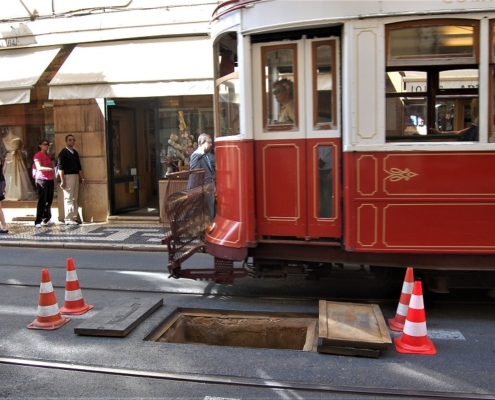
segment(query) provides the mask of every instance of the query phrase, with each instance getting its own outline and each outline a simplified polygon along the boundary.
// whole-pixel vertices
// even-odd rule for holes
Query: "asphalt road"
[[[419,397],[432,393],[450,392],[460,397],[462,393],[474,393],[480,398],[495,398],[495,383],[491,377],[495,355],[494,304],[467,304],[425,301],[428,332],[438,352],[433,357],[397,353],[393,345],[377,359],[330,355],[301,351],[149,342],[142,340],[177,308],[296,313],[318,313],[318,298],[327,299],[348,295],[346,301],[364,299],[395,291],[400,295],[400,284],[357,274],[344,277],[339,273],[325,280],[315,282],[298,279],[278,281],[244,279],[229,287],[206,282],[169,279],[165,272],[166,254],[153,252],[99,251],[56,249],[32,249],[1,247],[0,263],[0,398],[139,398],[256,399],[383,398],[385,391],[400,391],[393,397],[411,398],[415,392]],[[36,318],[41,268],[48,268],[59,305],[63,303],[67,257],[73,258],[85,301],[95,308],[80,316],[72,316],[70,322],[55,331],[28,330],[26,326]],[[74,335],[74,328],[117,300],[127,298],[163,299],[163,305],[123,338]],[[385,301],[379,305],[386,319],[395,316],[397,302]],[[212,266],[210,256],[199,254],[188,261],[194,267]],[[32,363],[57,363],[58,369],[48,368],[49,364],[25,366]],[[374,397],[368,392],[372,388],[378,388],[380,395]],[[357,393],[345,392],[356,387]]]

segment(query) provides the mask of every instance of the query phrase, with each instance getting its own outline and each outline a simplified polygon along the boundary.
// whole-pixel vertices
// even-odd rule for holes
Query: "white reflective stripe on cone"
[[[51,281],[49,282],[42,282],[40,285],[40,293],[49,293],[53,292],[53,287]]]
[[[80,289],[75,290],[71,291],[66,290],[65,295],[65,300],[69,301],[73,301],[82,299],[82,293]]]
[[[408,282],[404,281],[402,289],[402,292],[405,293],[409,294],[412,293],[414,284],[413,282]]]
[[[423,296],[413,295],[412,294],[409,306],[409,308],[418,309],[416,310],[424,309]]]
[[[77,274],[75,270],[73,271],[67,271],[66,276],[66,281],[74,281],[78,280],[77,278]]]
[[[400,303],[399,303],[397,308],[397,312],[396,313],[402,316],[407,316],[408,308],[408,306],[404,304]]]
[[[47,306],[38,306],[38,316],[43,317],[48,317],[56,315],[59,313],[59,309],[58,304],[53,304],[55,305]]]
[[[403,333],[414,337],[422,337],[427,336],[427,330],[426,323],[424,322],[419,323],[411,322],[407,319],[404,326]]]

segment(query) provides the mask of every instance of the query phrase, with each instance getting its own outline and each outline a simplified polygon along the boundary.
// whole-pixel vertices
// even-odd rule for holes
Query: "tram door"
[[[279,42],[266,42],[253,44],[253,100],[256,183],[256,208],[259,237],[340,238],[341,232],[339,168],[341,152],[341,139],[338,109],[339,99],[338,77],[339,65],[337,56],[339,39],[335,37],[312,39],[301,37],[296,40]]]

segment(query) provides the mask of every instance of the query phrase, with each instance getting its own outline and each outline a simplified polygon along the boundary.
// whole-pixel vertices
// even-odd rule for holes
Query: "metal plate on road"
[[[320,300],[319,305],[319,352],[338,354],[342,354],[342,352],[338,353],[332,352],[334,347],[345,348],[383,350],[387,349],[392,342],[390,334],[379,306],[375,304],[366,304],[335,302]],[[355,351],[362,354],[347,354],[350,355],[365,355],[363,352]]]
[[[138,325],[163,304],[163,299],[138,298],[124,299],[120,299],[82,323],[74,329],[74,334],[98,336],[124,337]]]

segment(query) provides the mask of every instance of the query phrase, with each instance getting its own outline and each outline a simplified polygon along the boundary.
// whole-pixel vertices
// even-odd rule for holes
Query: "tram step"
[[[154,224],[161,225],[159,216],[109,216],[108,218],[108,222],[119,224],[130,224],[135,223]]]

